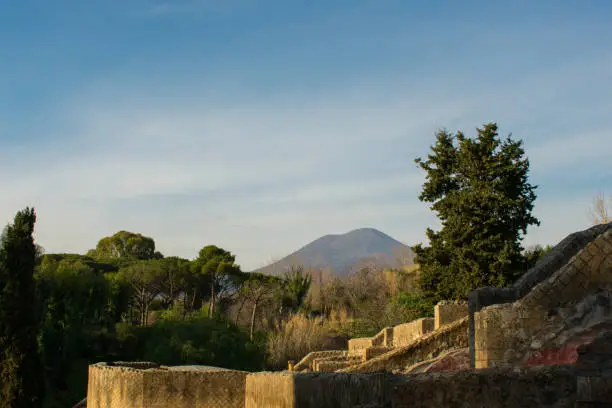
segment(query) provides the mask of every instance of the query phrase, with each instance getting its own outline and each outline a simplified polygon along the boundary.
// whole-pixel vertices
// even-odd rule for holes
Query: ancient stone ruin
[[[101,363],[90,366],[87,408],[202,408],[206,407],[275,408],[378,408],[473,407],[502,408],[542,407],[559,408],[612,407],[612,244],[612,222],[570,235],[512,286],[505,288],[481,288],[470,293],[467,304],[459,302],[442,302],[435,307],[435,319],[423,319],[384,329],[374,337],[349,340],[348,350],[311,352],[287,371],[251,373],[207,367],[165,367],[150,363]]]
[[[296,364],[289,364],[289,371],[310,372],[372,372],[381,370],[390,371],[402,368],[431,359],[446,351],[458,351],[463,349],[467,350],[467,323],[468,307],[467,302],[457,301],[442,301],[434,307],[434,318],[421,318],[408,323],[382,329],[378,334],[370,338],[356,338],[348,341],[348,350],[320,351],[311,352]]]

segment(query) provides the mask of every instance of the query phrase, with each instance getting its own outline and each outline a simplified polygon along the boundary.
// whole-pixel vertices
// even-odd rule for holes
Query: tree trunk
[[[244,298],[240,306],[236,315],[235,322],[236,325],[238,325],[238,322],[240,314],[245,304],[247,299],[245,298]]]
[[[256,312],[258,304],[258,300],[255,300],[254,303],[251,319],[250,332],[250,340],[253,341],[254,333],[254,329]]]
[[[195,303],[197,291],[197,289],[195,286],[194,289],[193,296],[191,302],[190,311],[193,311],[195,308]]]
[[[211,293],[209,311],[209,315],[211,318],[214,314],[215,302],[215,293],[214,280],[213,278],[213,283],[211,283]]]

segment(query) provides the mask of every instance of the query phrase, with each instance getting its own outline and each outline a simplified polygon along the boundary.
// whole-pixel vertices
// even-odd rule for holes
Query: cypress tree
[[[539,225],[539,221],[532,215],[536,186],[531,185],[528,180],[529,162],[522,147],[522,141],[513,140],[510,136],[503,140],[499,138],[496,124],[490,123],[479,129],[476,138],[470,139],[460,132],[453,135],[444,130],[438,132],[427,161],[417,157],[415,161],[426,173],[426,180],[418,200],[429,203],[441,222],[442,228],[436,232],[429,228],[426,233],[430,246],[419,245],[415,247],[416,261],[421,267],[420,284],[425,294],[436,300],[466,298],[469,291],[482,286],[507,286],[519,276],[520,266],[524,261],[521,242],[529,225]]]
[[[37,408],[41,406],[43,391],[42,376],[37,344],[37,336],[39,327],[36,306],[37,302],[34,276],[34,271],[38,249],[34,243],[33,234],[36,217],[34,209],[26,208],[15,216],[13,224],[6,227],[0,239],[0,408]]]

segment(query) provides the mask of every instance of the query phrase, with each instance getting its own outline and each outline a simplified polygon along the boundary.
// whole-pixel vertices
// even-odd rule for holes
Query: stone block
[[[449,324],[462,318],[468,316],[468,306],[467,302],[461,301],[440,301],[434,308],[434,316],[435,321],[434,330],[437,330],[444,325]]]
[[[349,339],[348,342],[348,348],[349,352],[357,350],[364,349],[370,347],[372,347],[372,339],[370,338],[355,338],[353,339]]]
[[[434,318],[421,318],[423,319],[418,319],[411,322],[395,326],[393,330],[393,347],[403,347],[408,345],[430,332],[434,329]]]

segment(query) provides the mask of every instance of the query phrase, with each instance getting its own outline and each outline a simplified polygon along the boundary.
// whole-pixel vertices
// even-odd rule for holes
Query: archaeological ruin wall
[[[515,302],[528,294],[531,290],[568,264],[573,257],[590,243],[607,231],[612,230],[612,223],[593,226],[586,230],[571,234],[554,247],[536,266],[528,271],[511,286],[502,288],[485,287],[474,290],[468,296],[469,330],[469,342],[470,358],[472,367],[476,367],[476,348],[482,350],[483,345],[476,345],[476,314],[486,307],[494,305],[500,305]],[[483,357],[479,356],[478,360],[482,361]]]
[[[474,313],[474,367],[479,368],[514,365],[519,364],[533,342],[543,342],[559,328],[560,324],[554,324],[555,317],[560,318],[559,308],[577,304],[612,284],[612,229],[608,229],[580,250],[562,267],[536,285],[520,299],[511,303],[502,303],[486,307]],[[612,316],[603,316],[599,323],[607,322],[611,323]]]
[[[244,394],[247,372],[204,366],[166,367],[150,363],[144,365],[137,363],[100,363],[90,366],[87,399],[87,408],[192,408],[196,407],[219,408],[244,408]]]

